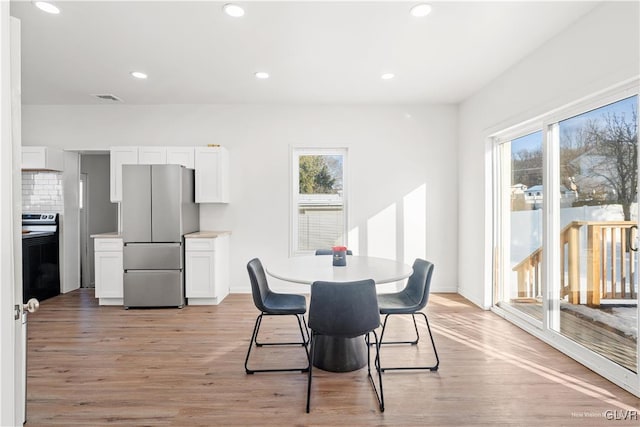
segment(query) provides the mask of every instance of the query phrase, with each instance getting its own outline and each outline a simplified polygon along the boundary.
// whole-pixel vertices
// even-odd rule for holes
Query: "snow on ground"
[[[561,303],[561,309],[575,312],[577,314],[594,321],[611,327],[611,328],[621,332],[626,336],[631,338],[637,340],[638,331],[637,314],[637,307],[606,307],[598,309],[589,307],[584,305],[577,305],[566,303]]]

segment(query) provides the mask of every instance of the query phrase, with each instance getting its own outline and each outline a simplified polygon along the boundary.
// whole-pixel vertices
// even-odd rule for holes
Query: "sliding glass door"
[[[559,315],[557,324],[553,325],[560,333],[602,356],[632,371],[637,372],[638,259],[635,240],[638,218],[637,192],[638,182],[637,96],[632,96],[568,118],[552,125],[557,128],[557,142],[559,146],[559,166],[556,172],[560,180],[560,284],[557,295]]]
[[[538,321],[542,321],[542,279],[543,241],[542,237],[543,199],[543,165],[542,132],[538,131],[503,141],[499,144],[501,166],[499,175],[501,183],[500,197],[502,249],[501,254],[502,278],[498,292],[497,305],[510,307]]]
[[[555,111],[494,135],[494,242],[493,295],[495,308],[532,332],[613,380],[634,377],[640,390],[638,371],[638,121],[637,85],[629,86]]]

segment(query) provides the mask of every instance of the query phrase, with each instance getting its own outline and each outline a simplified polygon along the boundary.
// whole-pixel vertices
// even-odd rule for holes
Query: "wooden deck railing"
[[[570,303],[579,304],[581,300],[580,277],[580,228],[587,226],[586,260],[586,301],[588,305],[599,306],[602,300],[613,299],[632,300],[637,298],[635,276],[636,253],[627,249],[633,226],[637,223],[630,221],[611,221],[599,222],[573,221],[562,229],[560,238],[561,298],[567,296]],[[519,298],[541,298],[542,267],[542,248],[538,248],[513,268],[517,275]]]
[[[630,221],[621,221],[617,222],[589,222],[587,232],[587,305],[599,306],[602,299],[636,299],[635,282],[635,261],[637,256],[636,252],[628,250],[628,244],[631,237],[632,227],[637,223]]]
[[[541,297],[541,272],[541,262],[542,248],[538,248],[522,261],[514,267],[512,270],[517,272],[518,294],[518,298],[534,298]]]
[[[561,232],[560,244],[561,268],[561,291],[560,298],[568,297],[568,301],[573,304],[580,304],[580,229],[587,223],[583,221],[573,221],[565,226]]]

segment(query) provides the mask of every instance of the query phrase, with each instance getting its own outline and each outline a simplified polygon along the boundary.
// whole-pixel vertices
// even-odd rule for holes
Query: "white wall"
[[[491,242],[491,211],[490,146],[486,140],[490,134],[582,98],[640,74],[639,9],[637,2],[619,2],[602,4],[498,78],[482,90],[461,104],[459,108],[459,219],[458,272],[460,293],[477,304],[486,308],[491,305],[491,275],[492,271]]]
[[[231,160],[231,203],[227,205],[201,205],[201,230],[231,230],[231,291],[249,291],[246,263],[253,257],[260,257],[265,264],[289,254],[290,180],[290,147],[349,147],[349,221],[352,239],[348,244],[362,254],[387,253],[411,263],[416,256],[425,257],[435,263],[433,290],[455,292],[457,285],[457,180],[456,109],[452,106],[343,107],[216,105],[173,105],[151,106],[110,105],[106,106],[23,106],[24,144],[53,146],[68,149],[105,149],[113,145],[193,145],[220,144],[229,148]],[[275,288],[290,288],[274,281]],[[309,291],[305,286],[296,289]]]

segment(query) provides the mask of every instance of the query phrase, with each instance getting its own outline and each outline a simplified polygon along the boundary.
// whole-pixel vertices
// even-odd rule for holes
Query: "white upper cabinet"
[[[178,164],[183,166],[187,168],[194,169],[194,147],[166,147],[166,163],[171,164]]]
[[[138,164],[148,165],[149,164],[167,164],[167,147],[151,146],[139,146],[138,149]]]
[[[121,202],[122,198],[122,165],[127,164],[138,164],[138,147],[126,146],[120,147],[111,147],[110,152],[110,196],[111,202]]]
[[[195,181],[196,203],[229,203],[229,158],[228,151],[223,147],[195,147]]]
[[[55,148],[38,146],[22,146],[22,169],[29,170],[46,170],[63,171],[63,151]]]
[[[194,147],[170,147],[148,146],[140,146],[138,149],[138,164],[177,164],[194,170]]]
[[[195,169],[195,181],[196,203],[229,203],[229,158],[228,151],[223,147],[182,147],[174,146],[170,147],[148,146],[119,146],[110,148],[110,198],[113,203],[122,201],[122,164],[179,164],[191,169]]]

